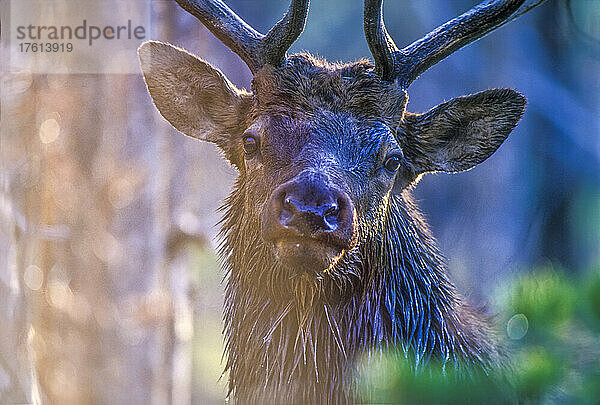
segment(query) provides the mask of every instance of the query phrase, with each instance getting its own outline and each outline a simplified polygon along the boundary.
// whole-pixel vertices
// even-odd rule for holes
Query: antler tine
[[[377,70],[384,80],[393,81],[397,80],[403,87],[410,85],[418,76],[437,63],[462,47],[482,37],[527,11],[542,3],[545,0],[535,0],[533,4],[525,7],[523,11],[515,14],[526,0],[496,0],[484,2],[474,7],[461,15],[437,28],[418,40],[400,50],[399,51],[387,33],[383,20],[383,0],[365,0],[365,34],[375,61]]]
[[[221,1],[197,0],[175,0],[181,7],[201,21],[215,36],[242,59],[248,66],[253,73],[261,68],[264,61],[257,59],[258,50],[264,35],[255,30],[234,13],[228,6]]]
[[[278,66],[283,63],[287,51],[298,38],[304,29],[307,17],[309,4],[309,0],[292,0],[288,10],[284,17],[267,33],[264,39],[264,53],[267,60],[272,65]]]
[[[401,74],[408,85],[429,68],[464,46],[484,36],[505,23],[513,13],[519,9],[525,0],[497,0],[479,4],[466,12],[432,31],[422,38],[403,48],[400,52],[403,58],[409,62],[406,71]]]
[[[383,0],[365,0],[364,7],[364,25],[365,37],[375,62],[376,70],[380,77],[388,81],[392,81],[396,78],[397,69],[396,64],[398,49],[393,40],[389,35],[385,27],[383,16]]]
[[[220,0],[175,0],[179,5],[202,22],[215,36],[241,58],[254,74],[265,65],[281,66],[285,59],[286,52],[299,36],[303,30],[308,12],[309,0],[293,0],[285,16],[265,35],[257,31],[244,21],[224,3]]]

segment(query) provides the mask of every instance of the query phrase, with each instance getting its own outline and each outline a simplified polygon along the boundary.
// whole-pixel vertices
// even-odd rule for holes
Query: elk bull
[[[524,0],[500,0],[479,5],[402,49],[398,49],[384,27],[381,0],[365,0],[364,32],[375,63],[364,60],[346,64],[332,64],[307,54],[285,55],[304,28],[309,0],[293,0],[286,15],[264,36],[249,26],[219,0],[176,0],[186,10],[198,18],[218,38],[243,59],[253,74],[251,92],[236,88],[218,69],[181,49],[161,42],[147,42],[138,49],[148,89],[160,113],[183,134],[218,145],[240,175],[224,205],[222,253],[226,276],[224,319],[230,394],[243,403],[335,403],[352,401],[353,367],[361,351],[399,344],[418,366],[433,357],[444,363],[473,365],[485,370],[501,363],[503,354],[487,321],[457,294],[432,236],[411,199],[409,190],[425,172],[455,172],[465,171],[484,161],[499,147],[518,122],[526,105],[525,97],[512,89],[495,89],[453,99],[422,114],[406,112],[408,86],[430,66],[520,14]]]

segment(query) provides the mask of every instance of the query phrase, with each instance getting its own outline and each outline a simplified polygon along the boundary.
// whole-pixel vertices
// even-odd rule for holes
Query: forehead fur
[[[391,126],[396,125],[402,118],[408,98],[405,90],[401,89],[395,84],[383,81],[377,76],[371,63],[365,60],[344,64],[331,64],[324,60],[318,59],[308,54],[297,54],[289,57],[285,65],[281,68],[265,67],[255,75],[251,88],[256,96],[259,112],[292,115],[312,115],[315,111],[326,110],[337,112],[346,112],[360,118],[372,118],[380,120]]]

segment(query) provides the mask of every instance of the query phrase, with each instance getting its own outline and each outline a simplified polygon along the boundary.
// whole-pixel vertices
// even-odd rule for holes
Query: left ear
[[[407,114],[400,126],[399,141],[414,173],[419,174],[432,171],[457,172],[468,170],[481,163],[494,153],[507,137],[522,116],[526,103],[525,97],[513,89],[491,89],[473,95],[458,97],[437,106],[423,114]]]
[[[164,118],[183,134],[200,140],[214,143],[223,150],[228,160],[239,167],[239,157],[241,153],[241,146],[236,146],[235,139],[242,133],[252,100],[252,96],[244,91],[236,88],[221,71],[186,51],[166,43],[147,41],[139,47],[138,52],[142,70],[147,87],[156,107]]]

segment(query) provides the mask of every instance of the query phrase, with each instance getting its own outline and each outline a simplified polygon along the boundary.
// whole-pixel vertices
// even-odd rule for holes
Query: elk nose
[[[284,197],[279,220],[282,226],[293,229],[302,234],[314,234],[322,231],[327,232],[335,231],[338,228],[339,204],[331,198],[321,202],[312,201],[312,203],[304,201],[296,195],[285,195]]]
[[[275,241],[298,237],[313,239],[324,244],[346,249],[351,245],[355,235],[355,210],[349,194],[342,189],[333,184],[328,184],[326,177],[312,172],[302,172],[294,178],[276,188],[273,192],[264,209],[261,224],[261,230],[263,237],[266,241]]]

